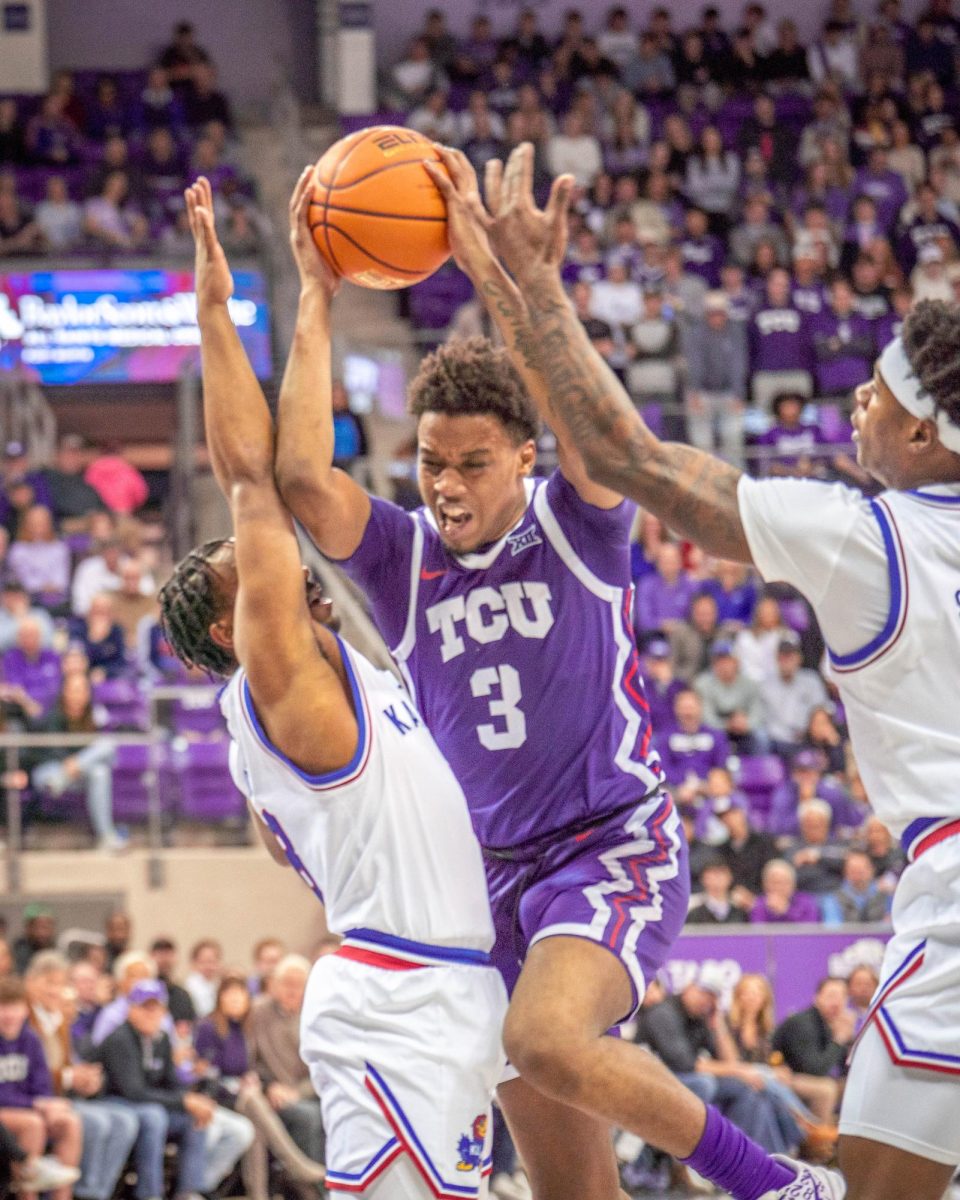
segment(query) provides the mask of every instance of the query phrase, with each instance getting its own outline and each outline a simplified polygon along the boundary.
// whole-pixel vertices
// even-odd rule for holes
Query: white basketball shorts
[[[840,1133],[887,1143],[936,1162],[960,1164],[960,907],[960,821],[955,830],[926,848],[906,867],[895,894],[892,914],[894,934],[885,951],[880,984],[854,1050],[841,1110]]]
[[[356,1193],[368,1189],[400,1156],[407,1155],[437,1200],[476,1200],[491,1169],[491,1098],[504,1066],[501,1034],[508,999],[501,976],[479,952],[423,946],[367,931],[353,931],[337,952],[317,961],[308,980],[301,1022],[301,1052],[321,1101],[327,1141],[327,1190]]]

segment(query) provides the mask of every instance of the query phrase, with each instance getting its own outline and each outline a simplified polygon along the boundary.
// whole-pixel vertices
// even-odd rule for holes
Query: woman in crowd
[[[63,603],[69,592],[71,563],[69,546],[57,536],[50,510],[42,505],[35,504],[28,508],[22,516],[16,538],[8,551],[7,564],[13,575],[33,598],[50,607]]]
[[[82,788],[85,794],[89,818],[97,839],[97,849],[114,853],[126,849],[127,839],[114,826],[112,806],[112,766],[115,746],[109,738],[99,737],[82,747],[53,747],[32,753],[29,758],[32,784],[39,791],[58,797],[72,787]],[[89,676],[74,671],[63,679],[59,700],[49,713],[32,724],[32,731],[45,733],[96,734],[100,714],[94,711]]]
[[[95,595],[85,617],[76,619],[73,625],[72,632],[84,649],[89,663],[92,682],[98,683],[105,679],[115,678],[125,673],[128,668],[123,630],[114,617],[113,599],[109,593],[103,592]]]
[[[825,773],[843,776],[847,771],[847,744],[833,716],[827,708],[821,706],[814,709],[811,713],[801,748],[812,749],[821,752],[825,757]]]
[[[768,980],[760,974],[744,974],[735,986],[727,1021],[739,1061],[759,1067],[764,1074],[765,1086],[777,1092],[809,1138],[836,1142],[835,1114],[839,1096],[838,1082],[831,1078],[796,1074],[783,1064],[773,1066],[772,1037],[775,1024],[773,991]]]
[[[245,1116],[252,1122],[256,1130],[255,1140],[243,1158],[241,1166],[245,1194],[251,1200],[269,1200],[268,1150],[273,1153],[306,1196],[312,1186],[322,1181],[325,1173],[323,1167],[306,1157],[292,1140],[264,1094],[258,1077],[251,1068],[244,1028],[252,1000],[243,976],[227,975],[220,981],[213,1012],[197,1024],[194,1043],[198,1057],[208,1064],[208,1079],[218,1104]]]
[[[734,644],[734,649],[744,675],[758,683],[777,677],[777,647],[786,630],[781,615],[779,602],[772,596],[760,596],[756,604],[750,626],[737,634]]]

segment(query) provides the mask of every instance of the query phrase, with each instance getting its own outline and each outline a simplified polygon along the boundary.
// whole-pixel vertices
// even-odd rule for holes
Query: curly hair
[[[937,409],[945,412],[952,424],[960,426],[960,305],[937,300],[922,300],[905,318],[902,335],[905,352],[922,388],[931,396]]]
[[[223,606],[214,571],[210,568],[210,560],[228,539],[216,539],[207,542],[190,552],[175,568],[172,576],[159,592],[162,626],[176,656],[188,667],[197,667],[219,677],[228,677],[238,665],[229,651],[213,642],[208,629],[218,617]]]
[[[424,358],[409,391],[408,411],[417,418],[426,413],[441,413],[449,415],[491,415],[499,420],[518,443],[536,438],[540,426],[535,407],[505,349],[494,347],[487,338],[476,336],[446,343]]]

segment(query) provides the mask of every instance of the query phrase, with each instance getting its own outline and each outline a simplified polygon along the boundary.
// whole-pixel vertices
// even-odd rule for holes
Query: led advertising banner
[[[189,363],[199,372],[199,334],[192,272],[155,269],[71,269],[0,274],[0,370],[21,369],[45,386],[109,383],[164,383],[176,381]],[[269,310],[265,277],[257,270],[234,271],[235,290],[229,309],[258,378],[265,379],[272,374]]]

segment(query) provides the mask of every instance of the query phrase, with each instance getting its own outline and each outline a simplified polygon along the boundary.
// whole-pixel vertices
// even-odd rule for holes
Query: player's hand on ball
[[[533,192],[534,147],[526,141],[511,152],[505,168],[499,160],[490,160],[486,165],[485,184],[486,204],[494,220],[490,232],[494,247],[504,263],[518,281],[534,276],[545,269],[557,270],[565,257],[568,235],[568,209],[575,182],[571,175],[559,175],[553,182],[546,207],[541,210],[535,203]]]
[[[328,298],[332,298],[339,289],[341,281],[320,253],[314,243],[309,224],[309,207],[313,194],[314,165],[307,165],[301,174],[294,189],[289,206],[290,234],[291,249],[297,265],[302,288],[312,284],[319,286]]]
[[[189,222],[195,245],[195,287],[199,309],[215,305],[225,305],[233,293],[233,280],[227,260],[215,230],[212,189],[208,180],[202,176],[184,192]]]
[[[441,193],[446,204],[448,237],[451,251],[458,265],[468,274],[487,263],[493,256],[488,230],[493,222],[481,199],[476,173],[468,158],[460,150],[436,144],[436,148],[446,169],[446,173],[436,164],[426,161],[422,164]]]

